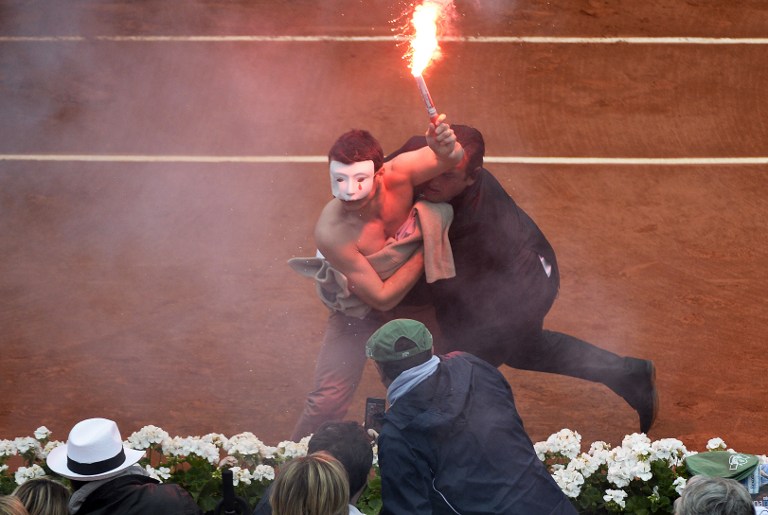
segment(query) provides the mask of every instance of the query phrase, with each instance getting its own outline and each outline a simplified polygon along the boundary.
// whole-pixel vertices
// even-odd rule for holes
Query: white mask
[[[330,163],[330,171],[331,187],[333,196],[342,201],[354,201],[366,198],[370,193],[373,187],[374,175],[374,164],[372,160],[357,162],[346,164],[332,160]]]

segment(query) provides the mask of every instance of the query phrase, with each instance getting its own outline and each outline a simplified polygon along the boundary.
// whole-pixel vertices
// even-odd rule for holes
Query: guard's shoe
[[[640,424],[640,431],[647,434],[653,425],[657,417],[659,406],[659,398],[656,386],[656,369],[652,361],[649,360],[644,362],[644,387],[635,402],[630,404],[638,412]]]

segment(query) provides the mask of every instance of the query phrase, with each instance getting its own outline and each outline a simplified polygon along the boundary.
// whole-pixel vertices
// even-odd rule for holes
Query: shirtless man
[[[366,364],[365,343],[370,335],[384,323],[407,314],[394,309],[423,273],[423,253],[417,252],[388,279],[382,280],[366,258],[383,247],[407,219],[413,205],[414,187],[435,177],[458,164],[463,159],[463,150],[442,114],[435,125],[430,124],[426,134],[427,146],[401,155],[385,163],[382,147],[368,131],[353,130],[341,135],[329,152],[331,185],[334,197],[322,211],[315,228],[316,247],[331,265],[346,276],[350,292],[374,309],[362,319],[335,312],[331,313],[316,367],[314,388],[307,398],[304,409],[291,438],[296,441],[311,433],[325,421],[343,419]]]

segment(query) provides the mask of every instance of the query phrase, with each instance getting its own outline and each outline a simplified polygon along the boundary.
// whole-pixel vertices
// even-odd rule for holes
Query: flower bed
[[[620,447],[612,447],[604,442],[593,442],[588,451],[582,452],[581,436],[573,430],[565,429],[534,445],[537,453],[561,488],[581,513],[590,514],[615,513],[673,513],[673,501],[679,496],[689,475],[684,464],[684,457],[696,453],[687,450],[680,440],[670,438],[652,441],[643,434],[633,434],[625,437]],[[231,469],[236,493],[254,507],[275,476],[275,469],[287,460],[306,454],[308,437],[298,442],[283,441],[275,447],[266,445],[251,433],[243,433],[229,437],[219,434],[210,434],[200,437],[171,437],[167,432],[156,426],[147,426],[129,436],[125,444],[132,448],[148,451],[141,463],[150,475],[163,482],[177,483],[189,491],[204,512],[212,512],[221,498],[222,469]],[[62,442],[51,440],[49,431],[41,426],[33,436],[0,441],[0,494],[9,494],[20,484],[32,478],[45,475],[56,477],[45,464],[46,455]],[[375,475],[357,506],[366,514],[377,514],[381,506],[378,468],[374,462]],[[715,437],[707,444],[707,450],[726,450],[725,442]],[[761,463],[768,463],[766,456],[761,456]]]

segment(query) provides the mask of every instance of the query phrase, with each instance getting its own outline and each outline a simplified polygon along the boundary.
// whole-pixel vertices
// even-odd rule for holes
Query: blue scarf
[[[402,396],[424,380],[435,372],[440,362],[439,358],[433,355],[431,359],[419,365],[402,372],[389,386],[387,392],[387,400],[391,406]]]

